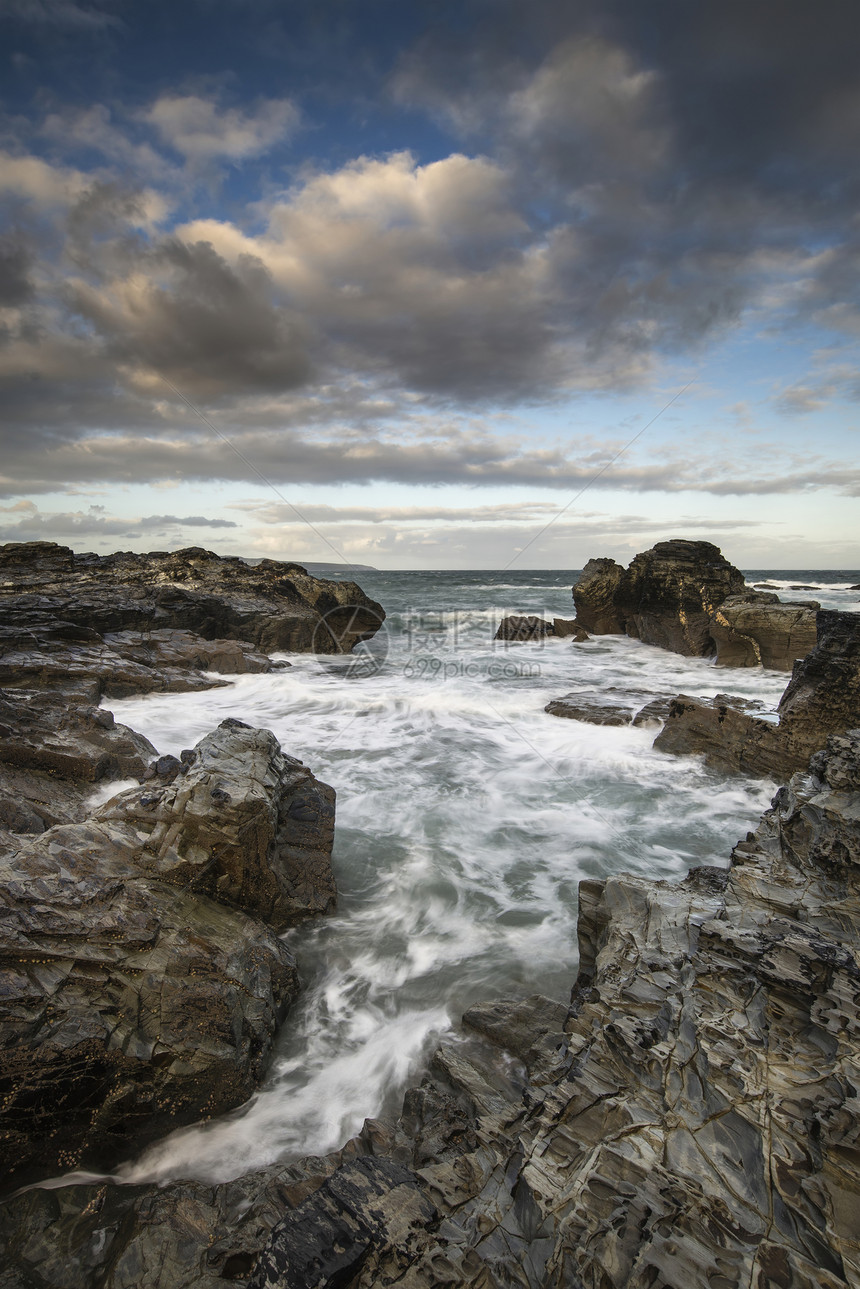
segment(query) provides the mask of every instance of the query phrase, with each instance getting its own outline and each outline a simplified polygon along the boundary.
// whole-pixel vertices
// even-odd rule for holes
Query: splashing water
[[[568,692],[609,691],[634,712],[656,694],[736,692],[774,709],[788,679],[783,672],[717,669],[707,660],[683,658],[621,637],[508,645],[492,641],[500,618],[511,611],[571,618],[570,573],[362,573],[362,586],[389,610],[385,638],[371,642],[363,659],[290,655],[291,668],[279,674],[239,676],[229,688],[186,695],[163,694],[109,703],[117,718],[148,736],[162,753],[180,753],[229,715],[266,728],[338,793],[334,866],[340,894],[337,915],[287,934],[306,988],[280,1033],[267,1080],[249,1103],[215,1122],[178,1130],[117,1172],[123,1182],[190,1177],[220,1181],[285,1158],[333,1150],[361,1127],[363,1119],[393,1109],[440,1036],[477,1000],[542,992],[564,1000],[575,977],[578,880],[623,872],[678,880],[694,864],[726,864],[731,847],[768,804],[775,785],[718,775],[693,758],[671,758],[652,751],[654,728],[597,727],[544,714],[545,703]],[[850,574],[814,593],[825,606],[854,608]],[[812,576],[771,573],[787,586]]]

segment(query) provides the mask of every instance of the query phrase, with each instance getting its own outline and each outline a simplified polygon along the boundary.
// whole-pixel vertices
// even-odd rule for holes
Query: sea
[[[158,694],[108,703],[118,719],[146,735],[162,753],[179,754],[229,715],[272,730],[283,746],[338,792],[333,864],[340,896],[336,914],[287,933],[305,988],[281,1030],[265,1082],[247,1104],[217,1120],[181,1129],[125,1162],[113,1176],[125,1183],[191,1178],[218,1182],[280,1161],[337,1149],[370,1118],[392,1114],[442,1036],[455,1031],[464,1010],[480,1000],[540,993],[566,1001],[577,972],[577,891],[580,880],[624,873],[678,881],[694,865],[727,865],[733,844],[754,827],[777,785],[719,774],[694,757],[671,757],[652,750],[655,727],[597,726],[544,713],[548,701],[569,694],[600,694],[636,712],[654,695],[730,693],[757,700],[772,718],[788,679],[787,673],[758,669],[729,670],[620,637],[504,644],[493,639],[500,620],[511,613],[573,618],[571,588],[578,571],[361,572],[357,580],[389,615],[377,638],[349,657],[283,655],[292,665],[280,673],[239,676],[226,688],[195,694]],[[825,608],[858,610],[860,571],[749,570],[748,583],[777,591],[784,601],[815,599]]]

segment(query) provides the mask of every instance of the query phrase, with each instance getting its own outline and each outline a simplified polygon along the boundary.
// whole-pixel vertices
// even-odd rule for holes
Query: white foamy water
[[[119,1170],[122,1182],[190,1177],[219,1181],[300,1153],[323,1153],[341,1145],[367,1118],[393,1108],[439,1037],[476,1000],[541,992],[565,1000],[575,977],[578,880],[627,871],[660,878],[680,879],[692,864],[726,863],[732,846],[768,804],[775,786],[720,776],[693,759],[664,757],[650,748],[656,730],[592,726],[544,714],[545,703],[566,693],[600,691],[636,710],[657,694],[734,692],[774,708],[787,682],[786,674],[756,670],[729,671],[620,638],[507,645],[491,640],[499,619],[511,611],[572,618],[570,573],[361,574],[360,582],[389,612],[387,639],[370,646],[382,666],[357,666],[354,658],[319,659],[294,654],[291,668],[280,674],[238,677],[230,687],[196,695],[156,695],[109,703],[117,718],[147,735],[163,753],[180,753],[229,715],[266,727],[338,793],[334,866],[340,894],[337,915],[287,934],[306,988],[280,1034],[267,1080],[248,1104],[218,1121],[177,1131]],[[825,606],[854,608],[848,575],[842,586],[784,596],[820,599]]]

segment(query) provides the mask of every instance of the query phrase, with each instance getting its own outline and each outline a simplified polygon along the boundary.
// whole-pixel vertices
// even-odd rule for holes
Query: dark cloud
[[[3,466],[10,492],[86,479],[248,478],[248,465],[205,431],[163,383],[163,376],[219,419],[246,457],[275,482],[465,482],[577,488],[595,467],[569,453],[505,444],[487,434],[411,441],[413,407],[547,402],[577,393],[628,390],[646,384],[667,356],[694,354],[755,312],[773,330],[810,323],[853,340],[860,334],[860,253],[849,223],[856,211],[860,78],[856,55],[860,11],[847,2],[662,0],[659,9],[631,0],[501,0],[464,6],[420,4],[387,84],[391,100],[444,126],[429,160],[401,152],[352,153],[338,165],[248,169],[296,126],[299,109],[280,93],[227,107],[200,88],[154,92],[146,104],[77,106],[66,122],[56,103],[33,134],[53,157],[10,154],[0,184],[41,241],[38,262],[15,240],[0,261],[0,298],[21,311],[5,325],[0,371],[8,413]],[[839,483],[831,468],[755,472],[685,462],[639,470],[622,462],[606,482],[633,489],[781,492]],[[812,411],[858,387],[851,373],[801,375],[776,403],[783,412]],[[245,186],[221,200],[216,183],[204,197],[181,172],[179,154],[191,161],[242,166]],[[27,21],[97,24],[109,11],[64,0],[35,0]],[[99,170],[83,172],[70,165],[85,148],[99,153]],[[387,431],[402,417],[402,442]]]
[[[32,255],[26,246],[19,240],[11,236],[0,238],[0,307],[19,306],[29,299],[33,293],[33,286],[29,275],[32,264]]]

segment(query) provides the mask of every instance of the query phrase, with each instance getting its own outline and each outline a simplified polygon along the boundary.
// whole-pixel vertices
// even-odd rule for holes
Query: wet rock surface
[[[274,932],[334,906],[335,890],[329,862],[334,822],[334,794],[294,758],[285,757],[273,735],[228,719],[164,776],[156,770],[151,780],[113,798],[82,823],[58,825],[32,838],[19,837],[0,864],[0,959],[4,973],[0,1008],[0,1128],[7,1179],[117,1159],[118,1153],[186,1122],[222,1113],[248,1098],[263,1072],[275,1031],[299,989],[293,956]]]
[[[254,1287],[307,1284],[354,1289],[392,1283],[423,1289],[438,1285],[691,1289],[744,1285],[820,1289],[857,1285],[860,1274],[860,1147],[857,1090],[860,900],[860,729],[831,738],[806,772],[781,789],[757,829],[735,848],[730,869],[697,869],[680,885],[624,875],[580,884],[580,970],[569,1005],[538,997],[484,1004],[463,1017],[469,1036],[443,1042],[423,1083],[407,1093],[396,1125],[371,1124],[338,1155],[267,1170],[221,1186],[180,1183],[165,1188],[88,1186],[29,1192],[8,1202],[1,1220],[5,1286],[210,1289],[227,1279]]]
[[[719,695],[712,702],[681,695],[672,701],[665,724],[654,745],[658,750],[676,754],[703,754],[708,763],[722,770],[782,779],[803,768],[829,734],[841,733],[860,725],[860,614],[820,610],[816,616],[818,642],[812,651],[794,665],[792,676],[777,709],[778,723],[758,718],[733,696]]]
[[[301,565],[265,560],[253,567],[237,557],[222,558],[201,548],[145,554],[79,555],[52,543],[33,542],[0,546],[0,610],[5,621],[27,629],[33,622],[64,623],[103,635],[124,632],[189,631],[209,641],[237,640],[249,642],[259,650],[297,650],[328,654],[350,652],[357,641],[371,637],[383,623],[384,611],[353,582],[314,578]]]

